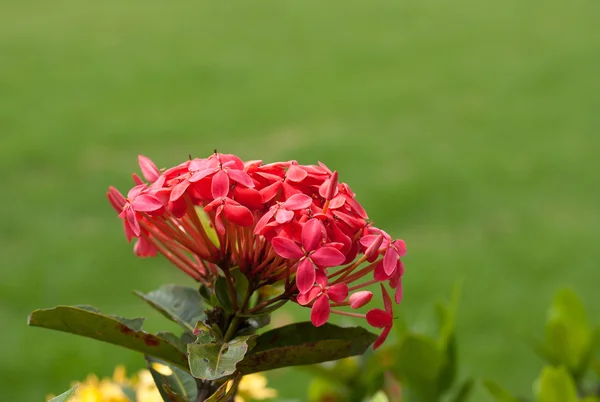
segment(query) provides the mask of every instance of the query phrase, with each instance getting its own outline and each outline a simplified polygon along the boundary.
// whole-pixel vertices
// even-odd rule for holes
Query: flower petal
[[[183,196],[183,195],[187,189],[189,187],[190,183],[188,180],[184,180],[175,186],[171,192],[169,199],[170,203],[176,201]]]
[[[366,313],[367,322],[372,326],[377,328],[381,328],[392,325],[393,318],[391,314],[387,312],[380,309],[373,309]]]
[[[251,188],[255,187],[254,181],[252,179],[247,173],[241,170],[233,169],[229,169],[227,172],[232,180],[246,187]]]
[[[399,256],[399,257],[403,257],[406,253],[406,245],[404,241],[404,240],[399,239],[394,241],[393,244],[396,249]]]
[[[136,237],[140,236],[141,231],[139,223],[138,223],[135,211],[130,207],[126,209],[126,216],[127,222],[131,231]]]
[[[150,158],[142,155],[138,155],[138,162],[141,170],[144,177],[148,182],[152,183],[156,181],[160,175],[160,173],[158,169],[155,165]]]
[[[386,289],[382,283],[380,283],[381,289],[382,291],[384,304],[385,310],[391,316],[393,313],[393,309],[391,299]]]
[[[373,297],[373,293],[369,291],[360,291],[353,294],[349,297],[349,300],[351,308],[356,309],[361,307],[369,303]]]
[[[277,223],[282,224],[286,223],[292,220],[294,216],[294,212],[293,211],[289,211],[285,209],[281,208],[279,208],[276,213],[275,216]]]
[[[301,168],[296,165],[291,165],[288,170],[286,174],[286,178],[294,182],[300,182],[306,178],[308,174],[305,170]]]
[[[150,194],[141,194],[136,197],[131,204],[134,210],[140,212],[151,212],[156,211],[162,208],[163,204],[154,196]]]
[[[400,304],[402,300],[403,296],[403,290],[402,281],[400,280],[397,287],[396,286],[395,299],[396,304]]]
[[[321,288],[317,286],[313,286],[313,288],[308,291],[309,292],[303,294],[299,294],[296,298],[296,300],[298,304],[303,306],[308,304],[314,300],[318,295],[322,293],[322,289]]]
[[[296,284],[298,289],[301,294],[309,292],[313,287],[316,277],[315,267],[309,259],[302,259],[299,264],[296,274]]]
[[[276,208],[272,208],[263,215],[256,224],[254,232],[256,234],[262,234],[263,229],[276,212]]]
[[[293,241],[283,237],[277,236],[272,239],[271,243],[276,253],[280,256],[287,259],[298,259],[304,256],[304,253],[300,247]]]
[[[387,338],[391,330],[391,326],[387,326],[389,327],[385,327],[381,334],[379,336],[375,341],[373,345],[373,350],[375,350],[380,347]]]
[[[319,219],[313,218],[305,223],[302,229],[302,244],[305,250],[309,252],[315,250],[323,240],[326,234],[326,231],[322,223]]]
[[[348,295],[348,287],[346,283],[340,283],[330,287],[326,292],[330,299],[337,303],[341,303],[345,300]]]
[[[383,236],[381,233],[369,246],[365,251],[365,256],[369,259],[370,259],[376,256],[383,241]],[[385,259],[384,261],[384,269],[385,267]]]
[[[383,260],[379,260],[374,271],[374,279],[377,281],[382,281],[390,279],[390,275],[386,274],[384,269],[383,266]]]
[[[282,185],[282,181],[277,181],[265,187],[259,191],[261,195],[262,199],[262,202],[265,203],[269,202],[274,199],[277,195]]]
[[[212,184],[211,188],[212,196],[215,198],[222,198],[227,197],[229,190],[229,177],[225,171],[219,170],[214,176],[212,180]]]
[[[244,226],[251,226],[254,222],[254,218],[251,212],[245,207],[241,205],[234,205],[230,203],[225,203],[223,210],[225,217],[231,222],[237,225]]]
[[[283,205],[286,209],[293,210],[298,210],[308,208],[312,203],[312,198],[307,195],[302,193],[298,193],[293,195],[285,201]]]
[[[386,274],[391,275],[392,275],[396,267],[398,259],[398,255],[396,252],[393,248],[394,247],[388,247],[385,253],[383,261],[384,270]]]
[[[190,178],[189,181],[193,183],[193,182],[197,182],[208,176],[216,171],[216,168],[213,167],[205,169],[196,171]]]
[[[341,264],[345,261],[345,256],[338,250],[332,247],[322,247],[311,254],[311,258],[317,266],[322,267],[332,267],[337,266]]]
[[[311,321],[316,328],[325,324],[329,318],[331,309],[329,304],[329,300],[324,295],[320,295],[315,302],[312,307],[311,314]]]

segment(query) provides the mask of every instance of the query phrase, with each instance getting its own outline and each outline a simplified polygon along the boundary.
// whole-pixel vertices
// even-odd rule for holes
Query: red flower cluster
[[[260,161],[243,161],[235,155],[215,153],[208,158],[189,160],[175,167],[160,171],[150,159],[140,155],[139,162],[145,181],[133,174],[135,185],[125,197],[113,187],[109,189],[108,198],[122,220],[128,241],[136,237],[134,251],[139,257],[154,256],[159,252],[192,278],[209,286],[225,271],[237,266],[256,287],[277,283],[285,283],[285,292],[260,307],[286,298],[311,308],[311,320],[315,326],[323,325],[332,313],[365,318],[372,327],[385,328],[373,347],[378,347],[384,341],[392,326],[391,300],[382,284],[385,310],[373,309],[365,315],[338,310],[345,305],[355,309],[370,303],[373,293],[361,289],[374,283],[387,281],[392,289],[396,289],[395,300],[399,304],[403,294],[401,281],[404,270],[401,257],[407,252],[403,240],[394,240],[385,232],[373,226],[349,186],[338,181],[338,174],[324,165],[301,165],[294,161],[265,164]]]

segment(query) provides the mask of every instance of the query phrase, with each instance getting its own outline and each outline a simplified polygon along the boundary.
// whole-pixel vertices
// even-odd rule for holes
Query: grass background
[[[12,401],[39,401],[49,392],[59,392],[91,371],[108,376],[116,364],[125,363],[131,371],[141,366],[139,355],[88,340],[25,326],[30,310],[61,304],[93,304],[110,313],[150,315],[149,330],[165,329],[162,322],[128,292],[132,289],[150,290],[165,282],[185,282],[185,278],[160,259],[138,260],[134,256],[103,193],[109,184],[127,190],[138,152],[152,157],[159,166],[170,166],[188,157],[208,155],[214,147],[246,159],[324,161],[350,183],[373,220],[409,244],[403,311],[416,324],[429,313],[433,301],[448,293],[457,277],[465,279],[458,325],[463,374],[494,378],[513,390],[526,394],[541,365],[523,339],[541,328],[544,310],[556,289],[569,285],[580,291],[594,319],[600,318],[597,302],[600,223],[600,3],[593,0],[508,0],[501,2],[467,0],[202,2],[31,0],[0,0],[0,171],[4,172],[0,201],[0,378],[4,397]],[[304,376],[275,373],[272,382],[285,396],[303,399]]]

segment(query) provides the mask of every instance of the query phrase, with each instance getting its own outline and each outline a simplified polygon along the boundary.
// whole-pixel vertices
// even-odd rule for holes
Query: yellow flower
[[[113,379],[106,378],[99,380],[97,376],[93,374],[88,375],[87,379],[79,385],[74,395],[69,400],[69,402],[131,402],[122,390],[121,385],[127,385],[127,379],[125,373],[125,368],[118,365],[113,374]],[[50,395],[47,400],[52,399]]]
[[[152,375],[149,370],[141,370],[138,374],[137,382],[135,387],[136,395],[136,402],[163,402],[162,396],[156,386]],[[164,367],[168,369],[165,365]]]
[[[238,393],[235,398],[235,402],[248,402],[252,400],[261,400],[273,398],[277,397],[277,392],[275,389],[267,388],[267,379],[264,375],[256,373],[243,376],[238,386]]]

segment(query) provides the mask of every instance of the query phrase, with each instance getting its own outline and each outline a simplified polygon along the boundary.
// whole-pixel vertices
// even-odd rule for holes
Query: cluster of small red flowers
[[[340,307],[360,308],[371,301],[373,293],[362,289],[374,283],[387,281],[395,293],[396,304],[401,302],[403,266],[401,257],[407,252],[403,240],[394,240],[385,232],[369,223],[366,213],[347,184],[338,182],[338,174],[324,165],[301,165],[294,161],[265,164],[258,160],[245,162],[235,155],[215,153],[206,159],[192,159],[170,169],[160,171],[150,159],[140,155],[139,162],[144,180],[133,174],[135,185],[125,197],[113,187],[109,189],[108,198],[122,220],[127,240],[138,238],[133,249],[138,256],[154,256],[158,251],[184,272],[199,282],[209,285],[224,271],[237,266],[256,286],[285,282],[285,293],[276,299],[288,298],[301,305],[311,307],[311,320],[315,326],[323,325],[332,313],[364,318],[373,326],[384,330],[373,347],[381,346],[391,329],[393,320],[391,298],[381,283],[385,310],[373,309],[365,315],[339,310]]]

